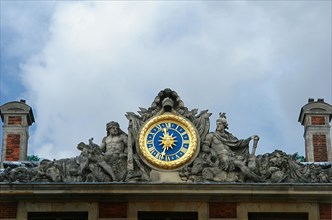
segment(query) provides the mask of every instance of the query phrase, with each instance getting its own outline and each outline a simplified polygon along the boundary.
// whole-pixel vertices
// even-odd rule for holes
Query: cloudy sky
[[[331,47],[331,1],[183,1],[179,2],[149,1],[11,1],[1,0],[1,105],[10,101],[24,99],[33,109],[36,123],[30,128],[29,153],[50,159],[76,156],[80,152],[75,148],[80,141],[87,142],[92,136],[98,145],[106,133],[104,124],[113,120],[118,121],[123,130],[127,130],[128,122],[124,115],[128,111],[136,112],[139,107],[149,107],[159,91],[168,88],[176,90],[189,109],[208,110],[213,113],[211,117],[211,131],[215,130],[215,121],[220,111],[228,113],[229,131],[240,139],[258,133],[260,140],[257,152],[261,154],[278,149],[291,153],[304,154],[303,126],[297,121],[301,107],[307,103],[308,98],[322,98],[332,104]]]

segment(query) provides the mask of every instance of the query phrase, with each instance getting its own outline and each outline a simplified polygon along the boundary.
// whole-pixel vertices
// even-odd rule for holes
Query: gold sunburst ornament
[[[197,131],[190,121],[180,116],[172,114],[163,114],[155,117],[146,122],[140,131],[138,152],[142,159],[150,166],[155,169],[162,170],[177,170],[192,162],[199,152],[199,140]]]
[[[165,157],[166,153],[166,150],[171,149],[173,149],[173,146],[176,146],[177,139],[176,141],[174,136],[173,138],[173,134],[171,135],[167,132],[167,128],[163,128],[163,132],[164,132],[163,136],[160,138],[162,139],[158,141],[162,142],[159,144],[162,145],[163,149],[163,152],[161,153],[162,157]]]

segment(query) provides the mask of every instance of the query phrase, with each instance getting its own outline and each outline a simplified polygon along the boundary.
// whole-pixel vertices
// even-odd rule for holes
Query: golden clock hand
[[[167,128],[163,128],[164,136],[168,135],[167,132]]]
[[[162,157],[164,157],[166,153],[165,154],[166,149],[165,145],[163,148],[163,152],[161,154]]]

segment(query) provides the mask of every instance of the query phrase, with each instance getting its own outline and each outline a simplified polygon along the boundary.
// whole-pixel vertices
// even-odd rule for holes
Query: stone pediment
[[[255,152],[260,138],[256,134],[244,139],[238,138],[229,132],[227,118],[225,113],[219,113],[219,117],[216,122],[216,131],[210,132],[210,114],[208,110],[188,109],[178,94],[170,89],[164,89],[159,92],[152,102],[151,106],[139,108],[138,113],[130,112],[125,113],[128,120],[128,131],[123,131],[117,122],[113,121],[106,124],[107,134],[103,139],[100,146],[94,143],[92,138],[88,143],[80,142],[77,147],[82,152],[77,157],[54,160],[43,160],[37,165],[25,163],[4,163],[5,170],[0,173],[0,182],[151,182],[211,183],[332,183],[332,169],[330,163],[301,163],[296,157],[279,150],[261,155],[256,155]]]

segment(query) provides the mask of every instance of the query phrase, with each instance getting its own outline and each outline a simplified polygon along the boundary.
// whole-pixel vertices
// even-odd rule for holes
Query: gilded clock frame
[[[188,165],[195,159],[199,152],[200,146],[199,142],[200,142],[197,130],[193,124],[189,121],[183,117],[177,115],[171,114],[164,114],[162,115],[156,116],[151,119],[144,124],[139,133],[138,146],[138,151],[142,159],[151,167],[158,170],[165,171],[170,171],[177,170],[182,168],[186,165]],[[182,157],[172,161],[163,161],[156,158],[149,152],[147,145],[147,137],[151,128],[163,122],[167,122],[179,124],[181,126],[186,130],[189,137],[189,147],[186,153]]]

